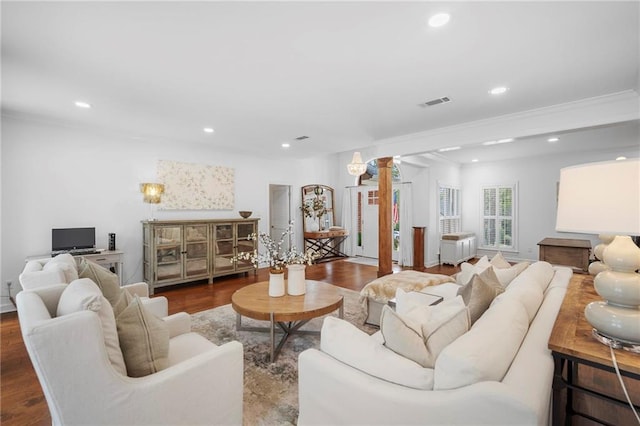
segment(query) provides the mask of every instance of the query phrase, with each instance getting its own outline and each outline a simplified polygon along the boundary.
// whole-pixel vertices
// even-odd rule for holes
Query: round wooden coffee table
[[[270,361],[274,362],[283,345],[291,334],[319,334],[319,331],[299,330],[305,323],[314,318],[339,310],[339,317],[343,319],[343,297],[336,286],[318,281],[306,280],[306,294],[297,296],[285,295],[281,297],[269,297],[268,292],[268,282],[266,281],[246,286],[236,291],[232,296],[232,307],[237,312],[236,329],[240,331],[257,331],[270,333],[271,348]],[[242,315],[256,320],[269,321],[271,325],[267,328],[259,327],[246,327],[241,324]],[[275,334],[276,324],[281,328],[284,334],[276,347],[275,343]]]

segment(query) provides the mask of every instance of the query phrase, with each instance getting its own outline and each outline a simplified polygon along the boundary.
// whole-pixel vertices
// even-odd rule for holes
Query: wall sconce
[[[143,201],[146,203],[155,204],[159,204],[161,201],[161,196],[164,192],[164,185],[159,183],[140,183],[140,192],[144,194]]]
[[[161,202],[161,196],[164,192],[165,188],[163,184],[157,183],[140,183],[140,191],[143,195],[143,202],[150,204],[150,219],[151,221],[155,220],[153,215],[154,211],[153,206]]]
[[[359,176],[365,173],[367,168],[366,164],[362,160],[360,152],[354,152],[352,162],[347,165],[347,169],[349,174],[355,176]]]
[[[560,184],[556,227],[556,231],[616,235],[612,242],[603,250],[602,258],[608,269],[598,273],[594,280],[594,286],[597,292],[605,301],[592,302],[585,308],[585,318],[594,327],[593,334],[596,339],[615,348],[621,347],[634,352],[640,352],[640,275],[636,272],[640,266],[640,250],[628,235],[640,235],[640,159],[629,160],[594,163],[564,168],[560,172]]]

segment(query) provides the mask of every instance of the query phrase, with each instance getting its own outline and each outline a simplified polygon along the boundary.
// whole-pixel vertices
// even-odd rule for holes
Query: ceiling
[[[239,2],[2,2],[2,115],[59,123],[153,143],[203,143],[217,150],[233,150],[298,158],[361,149],[385,139],[630,90],[638,92],[639,34],[639,2]],[[495,155],[524,155],[526,149],[541,150],[532,140],[491,147]],[[638,122],[611,126],[597,132],[623,132],[623,138],[608,134],[612,141],[638,139]],[[441,154],[457,162],[468,162],[483,155],[479,148]],[[445,11],[452,16],[448,25],[433,29],[425,23],[432,14]],[[427,108],[418,105],[445,96],[452,101]],[[494,96],[487,92],[498,85],[510,88],[504,95]],[[79,99],[93,106],[84,110],[73,105]],[[204,126],[216,129],[211,135],[202,131]],[[280,147],[284,142],[292,144],[287,150]],[[562,149],[570,147],[567,136]]]

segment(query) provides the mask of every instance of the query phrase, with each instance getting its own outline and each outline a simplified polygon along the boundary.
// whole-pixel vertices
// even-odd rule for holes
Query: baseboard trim
[[[14,312],[17,310],[15,306],[8,300],[5,302],[4,300],[0,306],[0,313],[3,313]]]

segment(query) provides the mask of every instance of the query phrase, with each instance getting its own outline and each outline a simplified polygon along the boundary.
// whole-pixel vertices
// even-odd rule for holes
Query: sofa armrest
[[[191,332],[191,316],[185,312],[180,312],[163,318],[169,329],[170,338],[183,334]]]
[[[163,318],[168,316],[168,300],[163,295],[158,297],[148,298],[147,297],[141,298],[141,301],[146,310],[147,310],[159,318]]]
[[[131,284],[123,286],[122,288],[126,289],[132,296],[137,295],[141,298],[144,297],[149,297],[149,288],[147,283],[143,282],[139,282],[137,283]]]

